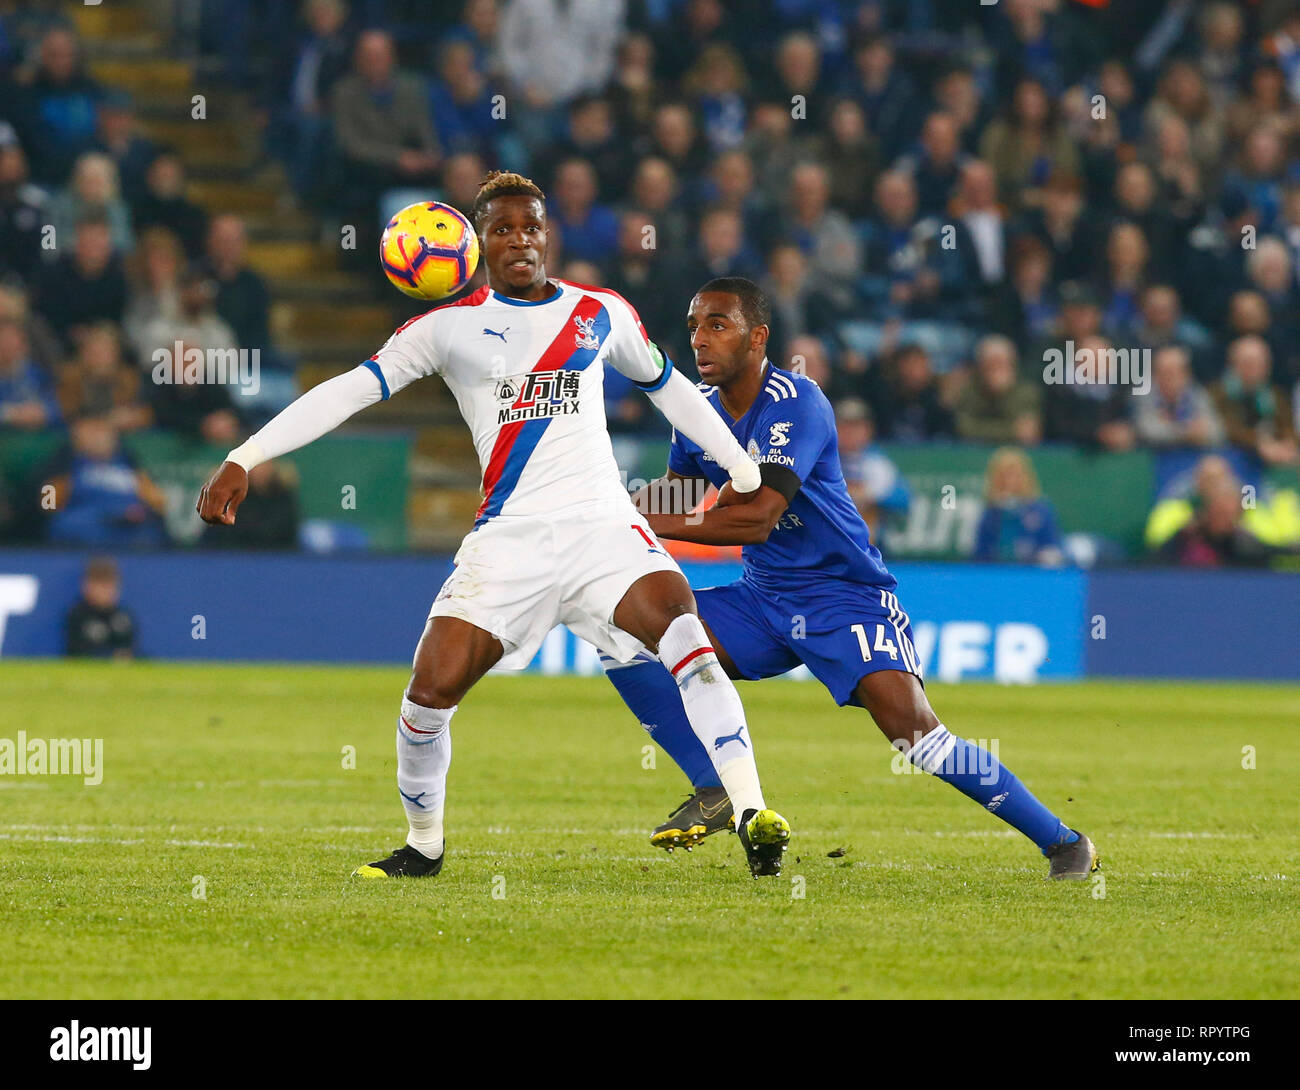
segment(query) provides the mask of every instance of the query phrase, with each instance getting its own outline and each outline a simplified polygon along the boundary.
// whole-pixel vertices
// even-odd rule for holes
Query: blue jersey
[[[757,586],[775,591],[808,588],[811,580],[829,577],[892,591],[896,585],[847,490],[840,463],[835,419],[831,404],[816,383],[805,376],[776,368],[764,361],[764,384],[750,409],[734,422],[722,405],[718,387],[700,387],[740,443],[760,465],[782,466],[797,476],[800,486],[767,541],[743,548],[745,578]],[[719,488],[730,478],[709,455],[684,435],[674,432],[668,463],[671,470],[685,477],[704,477]]]

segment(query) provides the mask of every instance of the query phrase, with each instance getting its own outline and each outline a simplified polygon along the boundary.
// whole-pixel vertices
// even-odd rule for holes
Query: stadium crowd
[[[994,447],[977,557],[1058,563],[1063,543],[1024,452],[1046,443],[1100,451],[1202,452],[1159,498],[1147,536],[1153,554],[1181,563],[1256,563],[1300,540],[1300,514],[1266,494],[1256,508],[1223,499],[1266,469],[1300,466],[1300,8],[1297,4],[1113,0],[743,0],[469,0],[430,5],[398,0],[307,0],[301,3],[200,3],[194,43],[222,79],[256,94],[268,152],[282,159],[298,203],[328,222],[358,225],[357,260],[370,263],[383,218],[411,194],[432,194],[466,211],[487,168],[527,172],[548,191],[552,273],[620,291],[673,358],[690,367],[682,317],[694,288],[713,276],[742,274],[761,282],[773,303],[771,359],[816,378],[838,407],[848,480],[863,510],[884,518],[908,499],[878,442],[970,442]],[[170,344],[259,347],[271,356],[267,287],[247,265],[238,210],[210,219],[186,199],[182,157],[140,136],[129,99],[87,76],[75,34],[18,10],[0,25],[0,429],[71,428],[58,479],[84,494],[114,476],[130,541],[150,539],[157,496],[120,447],[120,434],[150,426],[229,443],[251,422],[221,386],[150,383],[150,354]],[[1067,345],[1104,356],[1112,348],[1149,360],[1149,393],[1099,376],[1045,382],[1044,361]],[[647,402],[607,375],[611,429],[636,436],[663,430]]]

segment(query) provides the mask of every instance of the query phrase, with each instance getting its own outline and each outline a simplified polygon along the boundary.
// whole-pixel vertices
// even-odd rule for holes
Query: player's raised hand
[[[216,525],[234,525],[236,510],[248,494],[248,476],[246,470],[236,463],[224,461],[202,488],[195,508],[204,522]]]

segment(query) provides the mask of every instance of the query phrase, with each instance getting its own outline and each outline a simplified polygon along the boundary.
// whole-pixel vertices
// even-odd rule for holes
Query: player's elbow
[[[746,516],[743,531],[745,536],[742,544],[761,544],[767,541],[780,519],[781,512],[762,509],[756,504],[736,509],[744,511]]]

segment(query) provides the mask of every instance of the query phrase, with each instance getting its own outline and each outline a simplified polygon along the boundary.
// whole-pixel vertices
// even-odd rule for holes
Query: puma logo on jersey
[[[509,331],[510,327],[505,327],[502,331],[498,332],[485,327],[483,330],[483,335],[489,335],[497,337],[501,339],[503,343],[507,343],[506,334]]]

